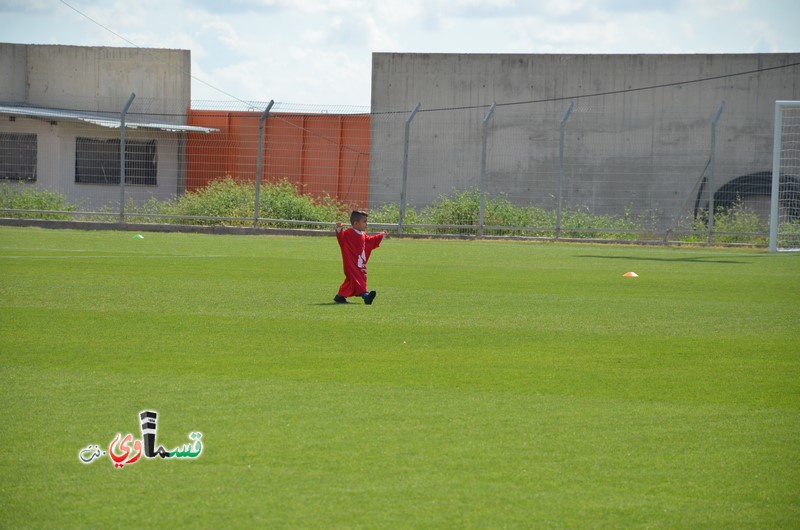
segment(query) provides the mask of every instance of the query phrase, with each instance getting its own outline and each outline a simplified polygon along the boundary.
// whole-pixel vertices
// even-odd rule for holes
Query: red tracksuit
[[[383,233],[368,235],[353,228],[336,231],[336,237],[341,249],[345,279],[338,291],[338,295],[345,297],[359,296],[367,291],[367,270],[366,265],[372,250],[379,247],[384,235]]]

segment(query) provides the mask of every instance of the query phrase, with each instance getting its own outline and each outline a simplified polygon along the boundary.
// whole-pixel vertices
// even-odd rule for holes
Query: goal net
[[[770,207],[770,252],[800,250],[800,101],[776,101],[775,110],[772,188]]]

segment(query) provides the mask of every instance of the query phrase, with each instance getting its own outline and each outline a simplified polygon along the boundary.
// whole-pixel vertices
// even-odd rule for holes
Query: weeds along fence
[[[757,139],[750,144],[730,146],[733,133],[724,127],[725,103],[706,109],[689,108],[665,122],[642,118],[643,112],[621,115],[602,99],[511,106],[500,104],[448,109],[427,109],[421,104],[400,111],[372,112],[356,108],[322,108],[269,102],[194,102],[191,109],[171,108],[168,101],[131,95],[124,108],[53,109],[8,105],[0,106],[0,215],[7,218],[56,219],[124,223],[186,224],[327,229],[355,208],[370,209],[370,223],[403,234],[515,237],[766,245],[769,229],[770,146]],[[752,149],[749,165],[731,164],[730,149]]]

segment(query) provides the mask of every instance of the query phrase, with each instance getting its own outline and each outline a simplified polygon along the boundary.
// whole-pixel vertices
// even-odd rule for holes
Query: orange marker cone
[[[631,277],[635,278],[639,275],[634,272],[628,272],[623,275],[625,277]]]

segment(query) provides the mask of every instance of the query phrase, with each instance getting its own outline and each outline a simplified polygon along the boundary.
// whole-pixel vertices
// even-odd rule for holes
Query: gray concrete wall
[[[88,111],[120,112],[132,92],[140,102],[147,101],[147,108],[138,109],[153,114],[175,115],[189,108],[191,95],[190,54],[188,50],[67,46],[59,45],[24,45],[0,43],[0,101]]]
[[[25,101],[26,95],[26,91],[27,77],[25,73],[27,68],[27,46],[20,44],[10,44],[0,43],[0,100],[19,102]]]
[[[575,106],[566,123],[562,191],[564,206],[587,209],[597,214],[620,213],[626,209],[669,217],[691,202],[704,175],[708,180],[712,117],[724,101],[717,132],[713,181],[705,183],[715,189],[738,176],[771,169],[774,102],[779,99],[800,100],[800,67],[769,69],[800,62],[800,54],[594,55],[495,55],[374,53],[372,77],[371,206],[399,201],[402,170],[403,122],[418,102],[422,107],[411,123],[408,172],[408,203],[419,208],[451,190],[477,186],[480,174],[481,122],[494,101],[498,105],[488,127],[487,188],[490,193],[503,194],[517,204],[553,207],[558,191],[560,122],[570,102]]]

